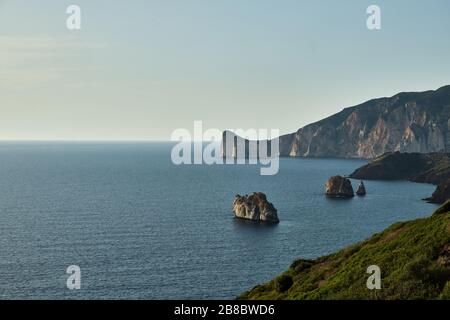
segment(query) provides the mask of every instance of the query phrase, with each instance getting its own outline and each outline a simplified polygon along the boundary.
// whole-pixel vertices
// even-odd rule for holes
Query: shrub
[[[280,276],[275,280],[276,290],[281,293],[285,292],[291,288],[293,284],[293,280],[291,276],[285,274]]]

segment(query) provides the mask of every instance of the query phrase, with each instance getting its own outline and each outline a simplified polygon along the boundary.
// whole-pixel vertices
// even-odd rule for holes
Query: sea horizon
[[[316,258],[364,239],[398,221],[429,216],[437,206],[419,200],[432,192],[433,186],[408,182],[367,181],[368,196],[344,201],[328,199],[324,196],[324,185],[329,176],[336,174],[349,174],[367,160],[338,159],[280,158],[280,174],[270,177],[260,176],[256,166],[175,166],[170,159],[171,144],[100,143],[93,148],[91,143],[27,145],[19,143],[0,149],[0,180],[4,182],[0,187],[0,226],[3,241],[16,244],[0,254],[0,273],[9,277],[0,284],[2,298],[61,298],[198,299],[232,299],[248,288],[276,276],[296,258]],[[280,224],[276,226],[262,226],[235,220],[231,208],[235,194],[250,194],[257,191],[264,192],[278,209]],[[83,270],[83,289],[78,294],[65,290],[64,264],[76,264]],[[43,263],[40,257],[47,259],[48,263]],[[191,186],[195,177],[195,189]]]

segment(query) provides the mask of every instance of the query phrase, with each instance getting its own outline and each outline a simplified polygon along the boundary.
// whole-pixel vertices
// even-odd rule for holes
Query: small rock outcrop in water
[[[265,194],[259,192],[251,195],[236,195],[233,204],[233,211],[236,218],[237,218],[255,221],[262,221],[272,223],[280,223],[277,215],[277,211],[272,203],[268,202]]]
[[[404,153],[396,152],[394,153],[388,153],[374,160],[368,164],[354,171],[349,177],[353,179],[376,180],[405,180],[422,183],[429,183],[438,185],[437,189],[430,198],[424,199],[432,203],[443,203],[450,198],[450,153],[431,153],[427,154],[413,153]]]
[[[340,176],[335,176],[330,178],[327,182],[325,186],[326,190],[326,194],[328,197],[339,198],[347,198],[354,197],[354,191],[350,180],[344,177]]]
[[[364,184],[363,181],[361,181],[356,192],[357,195],[360,196],[365,196],[366,194],[366,189]]]

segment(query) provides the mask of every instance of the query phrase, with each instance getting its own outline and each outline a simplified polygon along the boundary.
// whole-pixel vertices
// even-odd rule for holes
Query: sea
[[[313,259],[333,252],[351,244],[364,240],[394,223],[429,216],[437,207],[420,200],[431,195],[435,186],[402,181],[365,181],[367,196],[344,200],[329,199],[324,196],[324,184],[331,175],[348,175],[368,160],[281,158],[279,172],[273,176],[261,176],[259,165],[174,165],[171,160],[172,143],[153,142],[1,142],[0,147],[0,299],[232,299],[255,286],[268,281],[287,269],[296,258]],[[235,219],[231,209],[234,196],[257,192],[265,193],[278,210],[279,225],[268,225]],[[80,271],[80,289],[71,290],[67,287],[69,266],[78,266]],[[352,181],[355,189],[360,181]]]

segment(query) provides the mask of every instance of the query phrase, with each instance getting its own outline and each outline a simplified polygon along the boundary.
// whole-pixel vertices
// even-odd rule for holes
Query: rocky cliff
[[[360,196],[365,196],[367,193],[365,186],[363,181],[360,181],[360,183],[356,192],[357,195]]]
[[[375,99],[353,107],[348,108],[330,117],[306,126],[291,134],[281,136],[279,142],[279,152],[280,156],[306,157],[373,158],[392,151],[425,153],[446,151],[450,153],[450,86],[446,86],[434,91],[400,93],[392,97]]]

